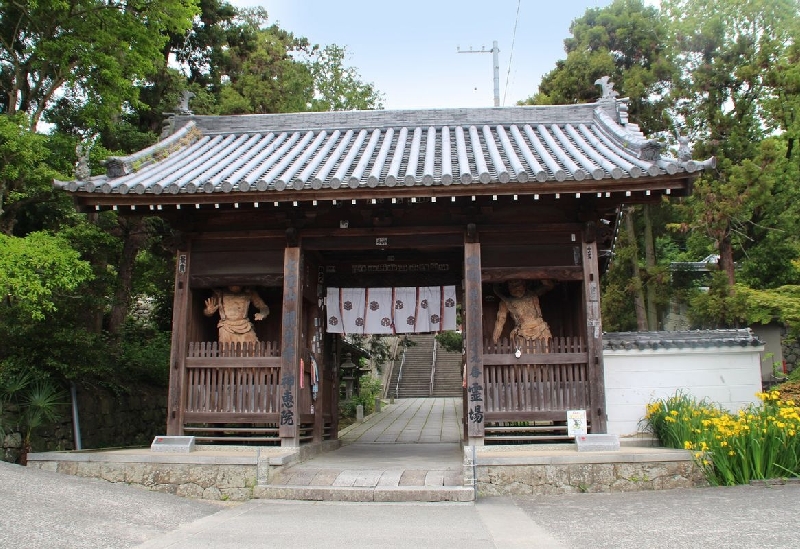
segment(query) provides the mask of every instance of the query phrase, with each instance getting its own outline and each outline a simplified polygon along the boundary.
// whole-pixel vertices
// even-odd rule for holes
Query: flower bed
[[[692,450],[709,483],[713,485],[747,484],[752,480],[800,476],[800,409],[793,400],[782,400],[778,390],[757,394],[761,402],[734,413],[730,413],[711,403],[697,400],[680,392],[669,398],[649,403],[645,420],[664,446]]]

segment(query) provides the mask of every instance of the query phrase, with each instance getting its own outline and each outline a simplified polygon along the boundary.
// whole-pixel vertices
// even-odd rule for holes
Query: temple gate
[[[326,329],[341,303],[330,303],[329,288],[378,289],[452,287],[464,330],[464,439],[472,445],[492,440],[529,440],[537,436],[538,422],[563,421],[567,409],[586,409],[592,433],[606,431],[599,279],[607,265],[621,204],[661,200],[662,195],[685,195],[697,171],[714,164],[667,156],[658,142],[646,139],[627,119],[626,104],[609,89],[598,103],[566,106],[412,111],[381,111],[242,116],[177,116],[173,135],[132,156],[108,159],[107,175],[56,184],[70,192],[84,210],[114,209],[122,215],[157,215],[167,219],[183,238],[177,250],[167,434],[197,434],[205,439],[294,446],[336,437],[342,338]],[[394,309],[381,326],[394,332],[405,318]]]

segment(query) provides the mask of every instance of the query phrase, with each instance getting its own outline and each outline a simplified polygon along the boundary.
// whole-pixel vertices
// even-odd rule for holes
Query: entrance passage
[[[381,412],[372,415],[363,423],[351,427],[340,437],[343,443],[342,447],[291,467],[270,478],[269,485],[259,487],[261,497],[296,499],[324,499],[354,501],[471,501],[474,495],[473,489],[464,487],[463,453],[460,443],[462,398],[417,398],[396,400]]]
[[[461,398],[414,398],[397,400],[385,410],[370,417],[368,421],[352,426],[347,432],[340,436],[343,444],[368,443],[460,443],[463,427]]]

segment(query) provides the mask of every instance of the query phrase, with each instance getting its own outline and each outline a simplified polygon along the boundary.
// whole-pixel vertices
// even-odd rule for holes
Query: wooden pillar
[[[191,295],[188,282],[190,265],[190,243],[178,249],[176,260],[173,307],[172,331],[167,412],[167,435],[174,436],[183,435],[183,421],[186,399],[185,374],[185,358],[187,350],[187,341],[189,302]]]
[[[465,419],[467,423],[468,444],[479,446],[484,445],[484,424],[485,404],[484,399],[485,387],[483,371],[483,345],[481,253],[475,225],[468,225],[464,247],[464,276],[465,298],[464,310],[465,316],[467,389],[465,397],[468,401]]]
[[[605,392],[603,354],[602,353],[602,330],[600,304],[600,296],[599,273],[597,247],[594,237],[594,226],[587,226],[583,239],[582,259],[584,278],[584,297],[587,326],[588,378],[590,389],[590,404],[588,414],[591,424],[591,432],[596,433],[607,433],[607,420]]]
[[[297,243],[291,241],[285,250],[284,261],[284,281],[282,315],[281,374],[281,389],[279,430],[282,446],[299,447],[299,413],[297,405],[299,376],[300,340],[302,313],[302,261],[301,250]]]
[[[341,337],[335,336],[327,336],[332,342],[331,348],[326,348],[327,357],[329,361],[326,370],[326,381],[328,384],[329,405],[328,409],[331,415],[331,440],[338,440],[339,424],[339,394],[340,390],[339,377],[340,372],[339,368],[341,353]]]

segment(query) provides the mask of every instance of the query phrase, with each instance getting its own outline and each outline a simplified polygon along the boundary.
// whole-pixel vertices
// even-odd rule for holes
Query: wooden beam
[[[344,230],[330,231],[326,237],[304,237],[303,245],[305,249],[322,251],[343,250],[352,251],[367,250],[419,249],[449,247],[460,247],[463,241],[461,235],[444,233],[438,234],[430,234],[426,237],[420,234],[392,235],[375,231],[374,235],[364,236]]]
[[[590,389],[590,407],[588,414],[593,433],[605,433],[607,429],[607,420],[604,379],[604,368],[602,350],[602,329],[600,305],[600,290],[597,246],[596,242],[587,242],[584,235],[582,245],[582,259],[584,275],[584,296],[586,320],[589,381]]]
[[[261,286],[268,287],[281,287],[283,284],[283,273],[277,274],[265,274],[245,274],[231,275],[227,274],[215,275],[192,275],[191,280],[191,286],[195,288],[212,288],[225,287],[233,285]]]
[[[578,266],[567,266],[557,267],[482,267],[482,274],[483,282],[492,283],[516,279],[531,280],[536,280],[549,279],[562,281],[579,280],[583,280],[584,275],[582,267]]]
[[[532,421],[566,421],[566,410],[561,411],[522,411],[500,412],[488,412],[485,416],[487,422]]]
[[[280,368],[282,359],[280,357],[186,357],[185,362],[187,369],[198,368]]]
[[[468,403],[466,416],[468,439],[468,445],[483,445],[484,438],[485,388],[483,369],[483,325],[481,263],[480,244],[477,240],[477,234],[471,239],[469,231],[464,246],[465,319],[466,339],[466,358],[467,388],[465,399]]]
[[[183,435],[183,431],[185,403],[185,357],[186,357],[190,299],[191,294],[188,283],[190,272],[190,254],[191,244],[178,249],[176,256],[174,291],[171,347],[169,377],[168,403],[167,416],[167,435],[174,436]]]
[[[300,355],[299,351],[302,309],[302,278],[303,268],[301,251],[300,247],[287,247],[285,251],[284,264],[284,284],[282,313],[281,380],[280,419],[279,426],[282,445],[295,447],[300,445],[298,425],[299,421],[298,402],[299,363]]]
[[[252,413],[220,412],[187,412],[184,420],[188,423],[254,423],[279,423],[279,413]]]
[[[484,354],[482,360],[484,366],[491,365],[503,365],[552,364],[586,364],[588,359],[587,353],[554,353],[544,354],[541,353],[537,354],[521,354],[518,359],[515,355],[497,354]]]

